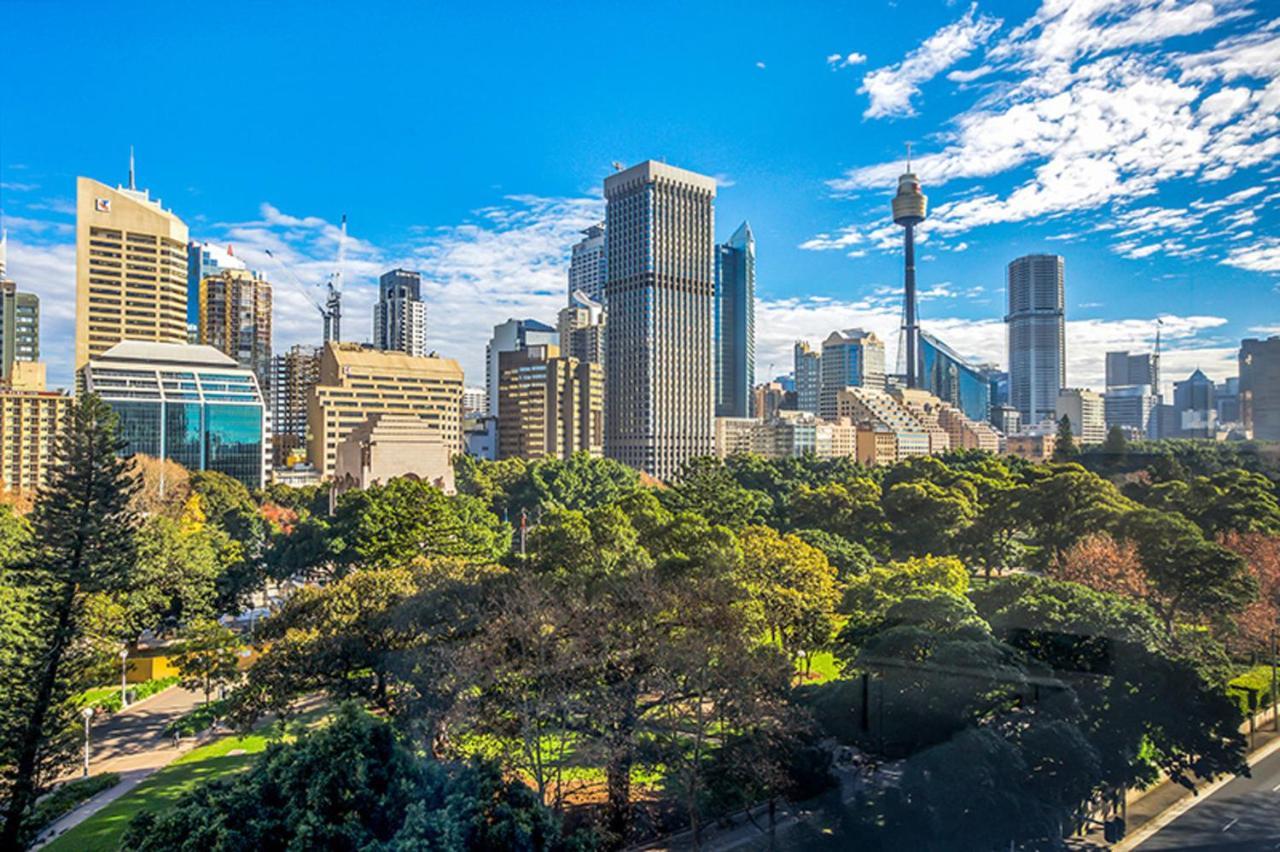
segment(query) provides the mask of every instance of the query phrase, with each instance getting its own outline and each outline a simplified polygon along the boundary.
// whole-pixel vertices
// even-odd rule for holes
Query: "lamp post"
[[[82,711],[82,715],[84,719],[84,736],[83,777],[87,778],[89,775],[90,751],[90,722],[94,712],[92,707],[85,707]]]
[[[1272,698],[1273,724],[1275,730],[1280,732],[1280,714],[1277,713],[1277,687],[1278,683],[1277,662],[1277,633],[1274,627],[1271,633],[1271,658],[1272,680],[1271,688]]]
[[[121,676],[121,701],[122,709],[129,706],[127,691],[127,669],[128,647],[122,649],[119,655],[122,663]]]

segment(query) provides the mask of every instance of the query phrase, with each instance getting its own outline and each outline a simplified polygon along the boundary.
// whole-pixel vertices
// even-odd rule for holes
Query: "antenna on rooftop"
[[[136,191],[135,176],[135,167],[134,148],[131,144],[130,148],[129,161],[129,189]]]

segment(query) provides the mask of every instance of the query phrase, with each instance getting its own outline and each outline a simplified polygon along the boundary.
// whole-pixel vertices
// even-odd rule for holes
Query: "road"
[[[168,723],[184,715],[202,701],[201,694],[178,687],[173,687],[143,701],[139,705],[107,717],[91,727],[90,770],[92,774],[110,771],[118,772],[142,768],[152,768],[167,763],[175,753],[172,740],[164,735],[163,730]],[[78,765],[67,777],[77,777],[80,773]]]
[[[1195,850],[1201,852],[1280,849],[1280,751],[1276,751],[1252,766],[1251,777],[1237,777],[1217,790],[1205,800],[1179,816],[1137,847],[1140,852],[1155,852],[1159,850]]]

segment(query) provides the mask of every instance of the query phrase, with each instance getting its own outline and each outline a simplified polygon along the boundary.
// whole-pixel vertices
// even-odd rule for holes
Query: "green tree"
[[[1121,462],[1128,452],[1128,441],[1122,428],[1118,425],[1112,425],[1109,430],[1102,446],[1102,452],[1113,460]]]
[[[881,506],[881,488],[872,479],[858,478],[844,482],[831,482],[814,487],[802,484],[791,490],[786,499],[786,511],[793,528],[822,530],[862,544],[874,554],[879,555],[889,531]]]
[[[112,630],[134,644],[145,631],[163,632],[174,629],[190,620],[216,616],[218,599],[217,583],[223,571],[222,548],[230,545],[229,539],[219,528],[206,526],[198,517],[173,518],[163,515],[153,515],[142,522],[137,533],[137,558],[124,589],[108,597],[119,606],[121,622]]]
[[[755,615],[768,630],[770,641],[778,644],[793,661],[801,652],[809,655],[827,645],[834,627],[833,613],[839,600],[835,571],[821,551],[793,535],[781,535],[770,527],[750,526],[741,531],[739,538],[743,552],[742,577],[746,590],[754,604]]]
[[[1079,455],[1079,449],[1074,440],[1070,418],[1065,414],[1058,420],[1056,438],[1053,453],[1053,460],[1059,462],[1066,462],[1075,460]]]
[[[136,485],[119,453],[123,448],[111,409],[93,394],[82,394],[71,407],[64,430],[57,443],[48,487],[42,492],[30,520],[33,532],[31,555],[5,570],[6,584],[21,587],[31,618],[18,659],[1,674],[0,693],[5,696],[0,715],[0,756],[7,806],[0,847],[14,848],[38,791],[38,779],[49,778],[76,742],[74,698],[85,685],[84,676],[93,661],[84,636],[86,601],[93,594],[115,591],[125,585],[133,561],[135,518],[128,505]]]
[[[235,632],[211,619],[196,619],[184,629],[172,656],[172,663],[178,671],[185,688],[202,690],[207,705],[215,689],[235,682],[239,678],[238,655],[241,643]]]
[[[915,555],[946,554],[954,550],[955,540],[977,517],[976,494],[971,484],[966,483],[947,486],[923,478],[891,484],[886,490],[882,501],[886,518],[893,531],[894,551],[901,556]]]
[[[865,573],[876,565],[876,561],[866,547],[837,535],[818,529],[798,529],[793,534],[801,540],[823,552],[832,566],[836,569],[838,582],[846,582],[851,578]]]
[[[1280,534],[1280,502],[1277,498],[1277,486],[1261,474],[1234,469],[1186,480],[1157,483],[1148,490],[1143,502],[1152,508],[1180,513],[1198,525],[1206,536],[1212,538],[1230,532]]]
[[[714,457],[698,457],[687,462],[683,465],[672,487],[662,492],[662,501],[672,512],[691,511],[703,516],[708,522],[737,530],[749,525],[762,522],[767,516],[771,507],[769,497],[762,492],[750,490],[739,485],[721,460]]]
[[[1021,495],[1018,505],[1032,534],[1031,541],[1038,549],[1032,561],[1040,568],[1047,567],[1079,539],[1090,534],[1109,531],[1135,504],[1121,494],[1112,483],[1076,464],[1051,464],[1033,469],[1025,491]]]

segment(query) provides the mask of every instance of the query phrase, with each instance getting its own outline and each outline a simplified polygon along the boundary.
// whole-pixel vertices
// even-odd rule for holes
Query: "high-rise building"
[[[752,391],[752,397],[749,416],[756,419],[767,420],[774,418],[785,406],[787,397],[784,389],[779,382],[767,382],[754,387]]]
[[[605,348],[606,315],[602,305],[579,290],[571,294],[568,306],[558,313],[558,335],[560,348],[564,355],[583,361],[603,365]]]
[[[418,272],[401,269],[395,269],[382,275],[379,280],[379,301],[373,306],[373,343],[376,349],[391,351],[401,351],[415,357],[423,357],[427,354],[426,341],[426,305],[421,299],[421,277]]]
[[[419,358],[395,351],[382,351],[356,344],[329,341],[321,352],[318,383],[312,388],[308,402],[308,461],[325,477],[331,477],[335,469],[338,445],[354,430],[375,414],[385,413],[418,416],[448,447],[461,450],[461,399],[463,388],[463,373],[455,360],[431,356]]]
[[[714,206],[716,187],[715,179],[656,161],[647,161],[605,178],[607,271],[606,298],[610,326],[606,344],[605,455],[659,478],[670,479],[688,459],[714,453],[714,408],[713,307],[715,283]]]
[[[918,335],[919,368],[918,387],[925,389],[940,399],[956,407],[970,420],[985,421],[990,415],[991,402],[989,376],[981,369],[970,364],[942,341],[932,335],[921,331]]]
[[[1127,351],[1106,352],[1105,371],[1106,388],[1146,385],[1153,389],[1158,387],[1158,378],[1156,372],[1156,361],[1152,353],[1131,354]]]
[[[586,452],[595,457],[603,456],[604,402],[604,377],[602,365],[561,356],[555,344],[543,344],[500,354],[498,434],[498,458],[567,458],[577,452]]]
[[[798,410],[815,414],[819,412],[821,385],[821,353],[815,350],[805,341],[797,341],[793,347],[794,365],[794,376]]]
[[[206,277],[200,282],[199,301],[200,343],[212,347],[234,359],[239,365],[253,370],[264,392],[269,392],[271,374],[273,297],[271,284],[255,272],[232,268],[227,268]]]
[[[488,400],[488,413],[492,416],[498,416],[498,393],[500,373],[499,359],[502,352],[518,351],[527,347],[548,344],[560,345],[557,331],[544,323],[531,319],[509,319],[505,322],[494,326],[493,335],[486,347],[486,393]]]
[[[196,328],[195,339],[188,341],[192,343],[199,343],[200,302],[200,285],[204,278],[216,275],[226,269],[244,270],[248,268],[244,261],[234,255],[231,245],[224,248],[209,242],[190,241],[187,248],[187,324]]]
[[[282,354],[275,355],[272,360],[271,394],[273,463],[277,468],[290,464],[290,457],[305,456],[307,441],[308,398],[319,377],[320,347],[297,344]]]
[[[906,374],[906,387],[911,388],[918,387],[919,363],[914,245],[914,227],[924,221],[927,215],[927,197],[923,194],[918,176],[911,172],[908,150],[908,162],[906,172],[900,176],[898,190],[892,202],[893,221],[904,228],[904,335]]]
[[[576,290],[582,292],[586,297],[594,302],[603,304],[605,300],[605,285],[607,274],[606,241],[605,237],[606,229],[605,223],[601,222],[582,231],[585,238],[573,246],[568,275],[568,291],[571,301]]]
[[[77,234],[75,366],[77,370],[124,339],[186,345],[187,340],[188,232],[185,223],[142,190],[135,189],[131,165],[129,187],[111,187],[83,176],[77,179]]]
[[[264,487],[268,436],[264,402],[255,374],[211,346],[133,341],[124,341],[93,357],[82,370],[84,387],[107,403],[119,418],[119,433],[126,443],[122,455],[142,454],[171,460],[191,470],[212,470],[231,476],[252,489]]]
[[[33,494],[47,484],[57,440],[62,432],[73,399],[64,393],[47,391],[45,380],[45,365],[41,362],[18,361],[14,364],[0,392],[0,486],[4,491]]]
[[[1073,435],[1080,444],[1092,444],[1101,443],[1105,440],[1107,429],[1103,397],[1094,391],[1081,388],[1064,388],[1059,391],[1055,405],[1055,419],[1059,420],[1064,416],[1068,417]]]
[[[1019,410],[1024,423],[1032,424],[1055,416],[1058,392],[1065,384],[1064,260],[1061,256],[1037,254],[1017,258],[1009,264],[1007,273],[1008,311],[1006,316],[1010,391],[1010,403]]]
[[[822,345],[819,415],[828,419],[837,416],[837,394],[848,387],[863,387],[873,390],[885,390],[885,368],[884,345],[874,333],[859,329],[831,332]]]
[[[750,396],[754,383],[755,345],[754,341],[755,241],[749,223],[744,221],[727,242],[716,246],[714,315],[715,405],[717,417],[745,417],[750,409]]]
[[[1108,430],[1117,425],[1130,436],[1144,438],[1154,437],[1158,426],[1155,420],[1158,402],[1149,384],[1109,387],[1104,396],[1104,409],[1105,425]]]
[[[469,387],[464,389],[462,399],[462,414],[464,418],[484,415],[487,411],[487,398],[484,388]]]
[[[1256,440],[1280,441],[1280,336],[1272,336],[1265,339],[1243,339],[1238,357],[1239,365],[1239,404],[1246,435]]]
[[[1239,378],[1233,376],[1226,379],[1222,382],[1215,384],[1214,395],[1214,403],[1218,424],[1236,424],[1242,422],[1240,406],[1240,393]]]
[[[1161,437],[1206,438],[1214,438],[1216,434],[1216,410],[1214,402],[1214,383],[1198,367],[1187,379],[1174,383],[1173,412],[1176,434],[1161,432]]]
[[[5,278],[3,259],[3,240],[0,238],[0,381],[7,381],[11,376],[15,362],[33,362],[39,360],[39,299],[37,295],[19,291],[15,281]]]

